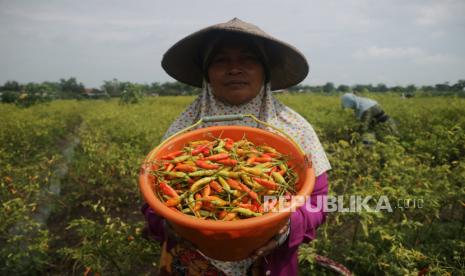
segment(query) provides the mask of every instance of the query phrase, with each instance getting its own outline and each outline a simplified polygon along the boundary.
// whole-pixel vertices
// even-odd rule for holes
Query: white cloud
[[[462,0],[446,0],[442,1],[434,1],[431,5],[422,7],[418,10],[414,19],[414,23],[418,25],[428,26],[432,26],[441,24],[447,22],[458,20],[463,20],[463,12],[465,9],[465,2]]]
[[[450,64],[459,62],[459,58],[455,57],[454,55],[450,55],[439,53],[431,53],[424,49],[417,47],[384,47],[373,46],[357,50],[352,56],[356,59],[360,60],[373,61],[396,61],[400,60],[405,61],[411,61],[418,64],[422,65],[443,64]]]
[[[382,47],[372,46],[364,49],[360,49],[353,54],[353,57],[360,59],[378,59],[376,60],[383,59],[381,60],[390,59],[397,59],[414,58],[426,55],[426,53],[423,49],[416,47],[395,47],[391,48],[387,47]]]

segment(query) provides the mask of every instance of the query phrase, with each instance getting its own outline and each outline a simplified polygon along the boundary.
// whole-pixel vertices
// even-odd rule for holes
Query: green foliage
[[[140,164],[147,153],[158,144],[165,131],[178,114],[192,101],[193,97],[148,97],[138,104],[120,105],[117,99],[80,102],[69,100],[54,101],[46,105],[34,105],[27,109],[19,108],[14,105],[0,104],[0,242],[0,274],[43,274],[60,275],[90,273],[105,275],[149,274],[158,263],[159,247],[157,243],[143,238],[142,229],[145,223],[139,209],[143,203],[138,187],[137,178]],[[332,275],[328,270],[320,267],[314,260],[315,254],[327,256],[345,265],[359,275],[417,275],[419,271],[426,270],[433,275],[460,275],[465,267],[465,243],[463,239],[464,224],[465,132],[464,99],[451,97],[403,99],[394,94],[371,94],[398,123],[399,136],[393,136],[382,126],[376,130],[377,141],[370,147],[364,146],[358,133],[359,124],[351,110],[341,110],[338,96],[304,95],[280,95],[279,99],[294,109],[312,123],[329,157],[332,167],[329,173],[330,195],[342,196],[347,203],[352,195],[379,197],[386,196],[392,206],[393,212],[329,212],[326,221],[318,230],[317,240],[300,248],[300,273],[305,274]],[[60,196],[44,193],[61,165],[67,162],[68,170],[61,180]],[[68,134],[80,141],[70,161],[65,161]],[[44,220],[38,219],[45,206],[51,206],[51,216]],[[405,199],[422,200],[422,207],[406,205]]]
[[[134,104],[138,103],[142,100],[143,96],[142,89],[140,85],[128,84],[121,94],[119,103],[122,104]]]

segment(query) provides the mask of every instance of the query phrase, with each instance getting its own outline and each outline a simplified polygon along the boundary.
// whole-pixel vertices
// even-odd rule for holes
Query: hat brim
[[[201,56],[204,49],[213,38],[221,34],[227,34],[244,35],[245,38],[249,37],[263,42],[263,48],[267,57],[270,75],[270,80],[271,90],[276,90],[288,88],[301,82],[307,75],[309,71],[309,66],[303,54],[293,46],[268,35],[266,33],[248,32],[250,31],[234,28],[228,29],[218,24],[198,31],[182,39],[172,46],[164,55],[162,61],[162,67],[170,76],[179,81],[195,87],[202,87],[204,75],[202,71]]]

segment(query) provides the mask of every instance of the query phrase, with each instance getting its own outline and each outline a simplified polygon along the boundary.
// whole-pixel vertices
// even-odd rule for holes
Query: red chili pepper
[[[212,181],[209,186],[214,190],[219,193],[223,192],[223,189],[221,185],[216,181]]]
[[[203,145],[201,145],[197,147],[193,150],[192,150],[191,154],[194,155],[200,154],[201,153],[206,149],[208,149],[209,143]]]
[[[242,183],[239,182],[231,178],[228,178],[227,181],[230,187],[237,190],[241,191],[243,190],[241,186]]]
[[[196,193],[195,196],[196,201],[193,210],[196,211],[200,210],[202,206],[202,201],[200,199],[203,197],[198,193]]]
[[[271,157],[265,154],[264,154],[260,157],[256,157],[254,161],[257,162],[262,163],[271,162],[274,160]]]
[[[246,162],[248,164],[253,164],[255,161],[256,157],[254,156],[252,156],[248,158]]]
[[[257,177],[253,177],[253,179],[261,185],[268,189],[275,190],[277,188],[277,184],[275,182],[263,179]]]
[[[210,185],[207,184],[202,191],[202,197],[208,197],[211,193],[211,189]]]
[[[179,196],[175,190],[169,185],[165,182],[160,182],[159,185],[160,188],[164,194],[174,198],[180,197]]]
[[[206,158],[205,159],[205,160],[216,161],[228,158],[229,156],[229,154],[227,153],[221,153],[213,155],[212,155]]]
[[[225,159],[216,161],[218,163],[222,164],[226,166],[233,166],[237,165],[238,161],[233,159],[227,158],[229,159]]]
[[[225,142],[225,146],[224,146],[227,150],[231,150],[233,148],[234,142],[233,140],[229,138],[225,138],[224,140]]]
[[[161,159],[166,160],[171,160],[178,156],[179,156],[184,153],[183,152],[182,150],[177,150],[179,151],[175,151],[161,157]]]
[[[227,211],[223,210],[219,212],[218,217],[219,219],[223,219],[228,213]]]
[[[205,169],[216,169],[220,168],[220,166],[215,164],[212,164],[202,160],[196,160],[195,162],[198,167]]]
[[[189,165],[183,164],[177,164],[175,168],[176,170],[184,172],[193,172],[197,170],[195,167]]]
[[[247,203],[238,203],[237,206],[239,207],[248,209],[254,212],[257,212],[258,211],[258,207],[253,204]]]
[[[256,212],[261,213],[264,213],[264,209],[263,205],[261,205],[258,201],[254,201],[253,204],[256,209],[255,213]]]
[[[258,197],[257,193],[253,191],[245,185],[241,183],[239,183],[241,188],[242,188],[243,191],[247,192],[249,196],[253,199],[257,200],[258,202]]]

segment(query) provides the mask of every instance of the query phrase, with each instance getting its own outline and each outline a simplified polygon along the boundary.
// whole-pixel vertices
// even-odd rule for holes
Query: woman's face
[[[208,69],[208,75],[210,84],[213,90],[213,94],[221,101],[234,105],[239,105],[248,102],[257,96],[264,82],[264,69],[258,57],[245,45],[222,46],[212,59]]]

